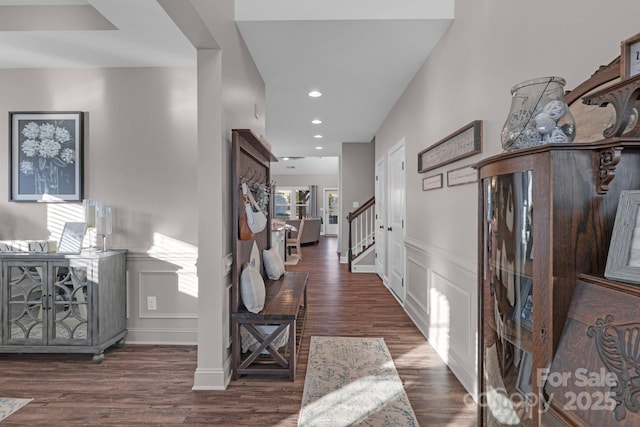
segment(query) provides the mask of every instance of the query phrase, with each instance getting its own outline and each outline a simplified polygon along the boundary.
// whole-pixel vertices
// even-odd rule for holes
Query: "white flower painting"
[[[11,163],[14,168],[12,172],[12,200],[59,201],[72,200],[81,200],[81,166],[78,162],[82,139],[82,113],[11,113],[12,155]]]

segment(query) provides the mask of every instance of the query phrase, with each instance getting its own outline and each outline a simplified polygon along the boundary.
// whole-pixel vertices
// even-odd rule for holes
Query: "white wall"
[[[84,167],[84,196],[110,203],[114,209],[114,234],[108,237],[109,246],[128,249],[128,342],[196,343],[197,289],[195,266],[197,253],[196,200],[196,84],[194,68],[128,68],[124,69],[74,69],[0,70],[0,111],[59,111],[72,110],[85,112]],[[63,220],[84,220],[81,203],[46,204],[8,202],[5,196],[0,201],[0,239],[58,239]],[[149,312],[146,307],[146,296],[157,296],[158,310]],[[7,150],[0,150],[0,164],[8,165]],[[0,187],[6,189],[8,174],[0,174]],[[0,132],[8,136],[7,121],[0,121]]]
[[[154,68],[130,68],[126,69],[105,69],[71,70],[66,69],[0,70],[0,110],[5,111],[59,111],[72,110],[85,112],[84,169],[84,196],[111,203],[114,207],[114,233],[110,239],[111,245],[144,252],[154,245],[154,233],[159,233],[190,245],[196,244],[197,234],[193,212],[187,207],[195,202],[196,171],[191,167],[196,157],[195,109],[195,69],[185,68],[160,69]],[[53,211],[81,211],[81,203],[67,204],[10,203],[3,196],[0,200],[0,238],[14,238],[19,239],[57,237],[55,229],[49,229],[47,214]],[[7,189],[8,174],[0,174],[0,188]],[[0,150],[0,163],[7,165],[8,150]],[[1,120],[0,132],[8,136],[8,121]]]
[[[375,194],[375,190],[375,145],[372,141],[371,143],[343,143],[340,164],[340,224],[339,249],[341,256],[341,262],[346,263],[348,251],[348,235],[349,225],[346,219],[350,213],[357,209],[352,206],[356,201],[360,207]]]
[[[637,21],[640,11],[640,3],[630,1],[610,3],[594,0],[516,2],[509,0],[457,0],[454,23],[413,79],[376,134],[376,159],[384,156],[392,145],[405,136],[407,144],[407,296],[405,308],[422,331],[448,363],[467,389],[474,390],[476,377],[477,279],[477,188],[475,184],[446,188],[446,171],[477,162],[482,158],[501,152],[500,133],[510,106],[510,88],[519,82],[537,77],[555,75],[566,78],[568,90],[588,78],[600,65],[609,64],[619,53],[620,41],[640,32]],[[474,120],[484,120],[484,153],[448,165],[423,175],[417,173],[417,153]],[[421,178],[436,173],[445,173],[445,188],[425,192],[421,191]]]

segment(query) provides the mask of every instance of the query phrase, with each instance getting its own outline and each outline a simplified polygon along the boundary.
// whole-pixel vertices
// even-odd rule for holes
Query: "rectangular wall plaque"
[[[424,191],[431,190],[441,188],[443,187],[443,173],[423,178],[422,185],[423,192]]]
[[[467,125],[441,140],[430,147],[418,153],[418,172],[423,173],[436,168],[475,154],[482,152],[482,121],[477,120]]]
[[[469,165],[459,168],[451,170],[447,172],[447,186],[452,186],[461,185],[469,183],[477,182],[478,178],[478,171]]]

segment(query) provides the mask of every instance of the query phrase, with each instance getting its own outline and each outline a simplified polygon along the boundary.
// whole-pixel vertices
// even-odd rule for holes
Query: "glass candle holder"
[[[97,236],[98,235],[102,237],[102,251],[107,251],[106,236],[112,234],[112,207],[108,205],[103,205],[99,204],[96,209],[95,223]]]
[[[88,238],[89,242],[89,248],[93,248],[93,240],[92,231],[95,231],[96,212],[96,208],[99,203],[97,200],[91,199],[84,199],[83,201],[84,219],[87,225]]]
[[[85,221],[87,223],[87,227],[90,228],[95,227],[96,210],[96,206],[100,203],[96,200],[90,199],[83,199],[83,207],[84,211]]]

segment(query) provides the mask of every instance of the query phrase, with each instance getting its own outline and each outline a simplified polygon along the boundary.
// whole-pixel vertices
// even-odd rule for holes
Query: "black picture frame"
[[[83,197],[83,155],[84,133],[84,113],[76,111],[52,112],[30,112],[9,112],[9,201],[18,202],[74,202],[81,201]]]

